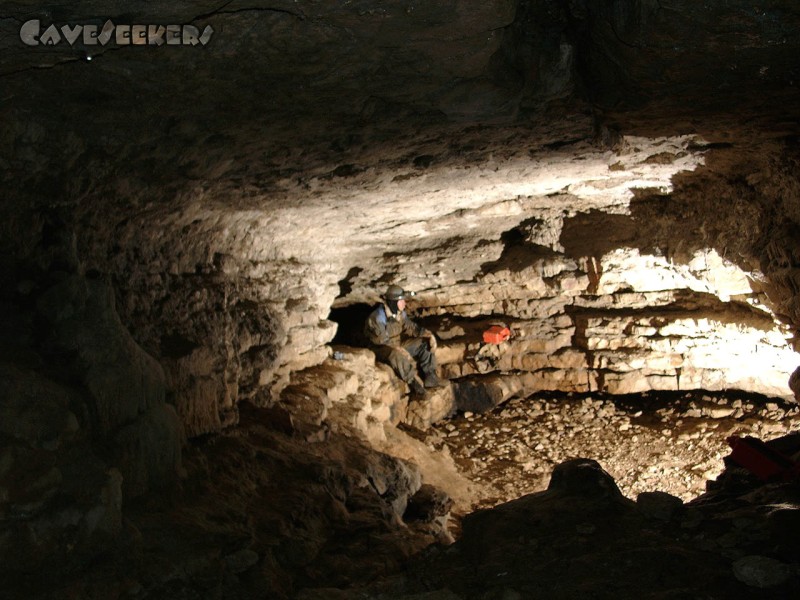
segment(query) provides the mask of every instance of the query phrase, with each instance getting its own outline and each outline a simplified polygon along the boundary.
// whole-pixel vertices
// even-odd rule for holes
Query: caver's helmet
[[[384,299],[391,302],[396,302],[406,297],[406,293],[400,286],[394,285],[390,285],[387,289],[384,295]]]

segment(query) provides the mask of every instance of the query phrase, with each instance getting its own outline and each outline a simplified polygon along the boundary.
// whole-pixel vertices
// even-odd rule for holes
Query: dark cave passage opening
[[[357,347],[367,347],[368,343],[363,333],[364,324],[374,306],[364,303],[358,303],[338,308],[332,308],[328,318],[332,321],[337,324],[337,332],[331,343]]]

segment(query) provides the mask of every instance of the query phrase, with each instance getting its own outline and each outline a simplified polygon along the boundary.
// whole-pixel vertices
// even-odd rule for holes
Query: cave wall
[[[271,208],[223,209],[232,192],[228,181],[184,201],[180,211],[158,208],[110,227],[102,220],[81,238],[82,270],[109,274],[117,295],[116,308],[138,343],[163,365],[170,398],[190,438],[235,422],[237,401],[275,402],[293,373],[322,362],[337,328],[328,318],[331,307],[373,303],[390,278],[419,291],[420,315],[464,318],[469,334],[443,346],[440,359],[451,377],[477,373],[472,360],[480,327],[492,320],[506,320],[519,334],[489,371],[515,372],[503,395],[546,389],[627,392],[647,390],[738,387],[785,397],[794,359],[786,344],[795,300],[787,255],[792,225],[782,215],[791,214],[796,186],[791,144],[766,143],[742,157],[735,147],[718,148],[695,137],[664,138],[628,137],[609,149],[594,138],[590,117],[571,120],[566,131],[507,127],[458,134],[446,129],[432,132],[423,145],[411,135],[402,142],[352,153],[352,169],[311,171],[305,178],[284,178],[280,187],[260,200]],[[293,207],[289,199],[308,192],[314,199]],[[459,336],[445,327],[440,332],[451,339]],[[773,205],[784,208],[777,219]],[[772,280],[763,273],[775,269]]]
[[[568,132],[497,127],[466,133],[432,129],[424,145],[412,136],[350,154],[339,168],[313,170],[301,179],[288,179],[260,201],[275,208],[227,211],[217,208],[232,193],[225,182],[189,202],[180,215],[165,217],[162,226],[179,234],[153,233],[142,216],[116,228],[110,258],[93,258],[91,269],[134,275],[116,280],[121,314],[145,349],[162,358],[178,412],[191,437],[236,421],[236,402],[246,398],[265,405],[276,401],[295,373],[324,361],[336,331],[330,309],[374,303],[390,279],[419,292],[412,305],[445,340],[438,355],[447,375],[458,378],[490,372],[500,376],[495,401],[538,390],[633,392],[662,390],[735,388],[789,398],[788,378],[798,362],[791,347],[790,288],[769,284],[770,251],[796,196],[791,144],[763,143],[755,150],[713,146],[698,136],[667,138],[621,137],[613,148],[596,141],[589,117],[572,120]],[[507,321],[517,336],[490,363],[474,363],[481,330],[492,321]],[[584,136],[564,147],[557,140],[565,136]],[[307,202],[291,206],[290,198],[305,195]],[[769,206],[786,205],[779,219]],[[98,227],[97,240],[110,233]]]

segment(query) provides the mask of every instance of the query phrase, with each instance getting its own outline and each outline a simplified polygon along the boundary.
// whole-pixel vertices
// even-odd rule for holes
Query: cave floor
[[[323,443],[309,443],[288,431],[268,410],[245,407],[238,427],[194,442],[186,451],[184,482],[171,492],[151,494],[128,507],[124,537],[100,556],[68,573],[56,573],[13,587],[12,598],[288,598],[305,589],[303,598],[364,598],[360,586],[369,581],[381,582],[386,575],[426,565],[423,549],[429,548],[439,560],[449,560],[451,546],[436,544],[436,532],[423,523],[400,527],[391,524],[379,500],[389,498],[380,490],[411,485],[401,464],[372,451],[362,439],[332,433]],[[449,454],[463,475],[476,483],[472,510],[495,506],[547,488],[554,466],[573,457],[593,458],[613,477],[624,495],[633,500],[640,491],[663,491],[687,500],[703,493],[706,481],[722,473],[727,435],[754,435],[768,440],[797,429],[800,406],[751,395],[699,393],[648,394],[617,398],[563,394],[514,398],[484,415],[459,414],[425,431],[406,430],[435,452]],[[577,506],[574,519],[556,527],[551,536],[564,546],[590,514]],[[470,515],[454,511],[450,532],[459,538]],[[568,551],[591,562],[580,539]],[[633,524],[624,544],[640,544]],[[382,589],[374,598],[404,597]],[[517,502],[544,502],[533,494]],[[624,528],[610,531],[608,540],[616,539]],[[442,576],[455,566],[436,567]],[[666,542],[660,539],[647,543],[659,548]],[[537,536],[550,536],[537,524]],[[607,577],[595,574],[587,582]]]
[[[545,394],[513,399],[490,412],[482,414],[460,413],[454,418],[437,424],[424,434],[409,432],[422,438],[431,449],[450,453],[460,472],[483,488],[481,498],[476,500],[474,508],[487,508],[547,488],[553,467],[566,460],[580,457],[595,459],[613,477],[623,494],[633,500],[641,492],[662,491],[688,501],[706,492],[706,481],[715,479],[724,469],[722,458],[731,452],[725,438],[732,435],[756,437],[767,440],[798,430],[800,423],[800,407],[781,400],[733,392],[725,393],[696,391],[649,393],[618,397],[570,394]]]

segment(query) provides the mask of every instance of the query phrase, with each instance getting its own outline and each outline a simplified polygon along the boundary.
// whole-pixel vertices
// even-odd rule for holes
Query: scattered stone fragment
[[[734,413],[735,409],[731,407],[723,406],[714,406],[706,408],[704,411],[705,416],[715,419],[720,419],[725,418],[730,416]]]

